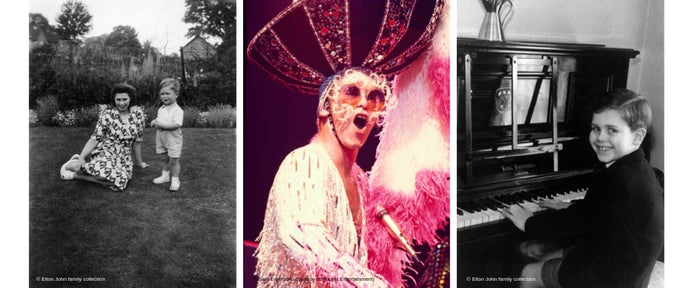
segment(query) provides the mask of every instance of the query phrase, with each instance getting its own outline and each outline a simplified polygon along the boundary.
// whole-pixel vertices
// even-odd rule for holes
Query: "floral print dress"
[[[95,130],[91,138],[97,141],[97,145],[93,150],[88,161],[82,166],[82,170],[88,174],[106,179],[116,185],[112,189],[119,191],[125,190],[128,181],[132,178],[133,164],[131,153],[131,149],[133,142],[141,142],[145,121],[143,109],[135,106],[131,108],[127,121],[123,121],[117,109],[112,107],[102,110],[99,115]]]

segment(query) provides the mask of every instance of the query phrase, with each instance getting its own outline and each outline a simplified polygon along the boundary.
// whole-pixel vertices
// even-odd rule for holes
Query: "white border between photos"
[[[0,269],[4,277],[0,280],[0,286],[7,287],[26,287],[29,283],[29,260],[28,256],[29,246],[28,198],[29,182],[28,149],[29,145],[27,100],[28,96],[28,43],[27,39],[28,31],[28,25],[18,23],[27,23],[28,7],[28,2],[11,1],[6,3],[11,7],[3,9],[0,18],[1,34],[5,40],[0,51],[4,57],[0,77],[3,111],[0,115],[0,130],[4,136],[2,142],[1,151],[5,154],[2,158],[4,163],[0,169],[1,197],[0,216],[3,234],[0,252],[3,257]]]
[[[244,276],[243,271],[243,254],[244,250],[243,241],[243,179],[243,160],[244,156],[243,149],[244,106],[243,99],[243,70],[243,64],[245,61],[245,47],[243,41],[243,25],[244,21],[243,16],[244,5],[242,0],[236,0],[236,95],[236,184],[236,225],[235,229],[236,233],[236,273],[235,277],[236,281],[236,287],[243,287],[243,280]]]
[[[458,96],[457,85],[457,39],[456,14],[452,13],[455,9],[452,9],[454,2],[459,0],[451,0],[449,4],[450,11],[449,12],[449,38],[450,88],[450,159],[450,220],[449,225],[450,229],[449,233],[450,237],[449,241],[450,253],[450,265],[449,282],[451,287],[457,287],[457,246],[457,223],[456,218],[457,191],[456,187],[457,179],[456,167],[457,157],[457,135],[456,131],[457,123],[457,100]]]
[[[697,259],[700,259],[700,235],[697,222],[700,218],[698,211],[699,195],[697,167],[700,160],[697,145],[700,141],[698,129],[699,119],[700,93],[696,87],[700,73],[697,69],[700,65],[698,54],[699,41],[694,27],[698,24],[697,9],[700,5],[694,2],[691,4],[684,1],[665,1],[665,39],[664,44],[665,66],[658,69],[664,69],[665,87],[664,95],[665,107],[665,193],[665,287],[689,287],[687,283],[697,283]]]

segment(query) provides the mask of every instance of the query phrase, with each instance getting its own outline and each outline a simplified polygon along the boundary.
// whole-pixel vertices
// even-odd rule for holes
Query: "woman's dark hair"
[[[115,103],[114,97],[115,98],[117,94],[123,93],[127,93],[129,96],[130,100],[129,107],[133,106],[137,103],[136,95],[137,97],[136,89],[132,86],[128,84],[124,83],[120,83],[113,86],[110,93],[109,104],[114,107]]]

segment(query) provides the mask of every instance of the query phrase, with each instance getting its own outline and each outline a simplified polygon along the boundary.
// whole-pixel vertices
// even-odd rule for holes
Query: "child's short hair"
[[[635,92],[627,89],[617,89],[606,93],[600,97],[598,103],[594,108],[594,113],[601,113],[607,110],[616,110],[620,112],[622,118],[628,125],[632,131],[642,128],[646,129],[651,125],[652,117],[652,111],[648,101]]]
[[[180,85],[178,81],[176,79],[172,78],[164,78],[160,83],[160,85],[161,89],[167,87],[171,87],[171,88],[176,95],[179,95],[180,89]]]

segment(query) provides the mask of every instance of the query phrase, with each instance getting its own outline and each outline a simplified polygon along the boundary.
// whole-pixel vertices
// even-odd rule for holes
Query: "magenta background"
[[[315,122],[316,118],[317,96],[303,94],[287,89],[267,76],[257,65],[249,61],[246,56],[244,60],[244,78],[243,110],[244,114],[243,137],[243,152],[244,156],[243,175],[243,234],[245,240],[254,241],[262,227],[268,193],[279,165],[289,152],[308,143],[317,130]],[[244,32],[244,50],[257,32],[270,20],[290,4],[291,1],[245,1],[244,10],[245,15]],[[369,170],[374,162],[374,156],[378,139],[372,135],[358,155],[358,163],[364,170]]]

